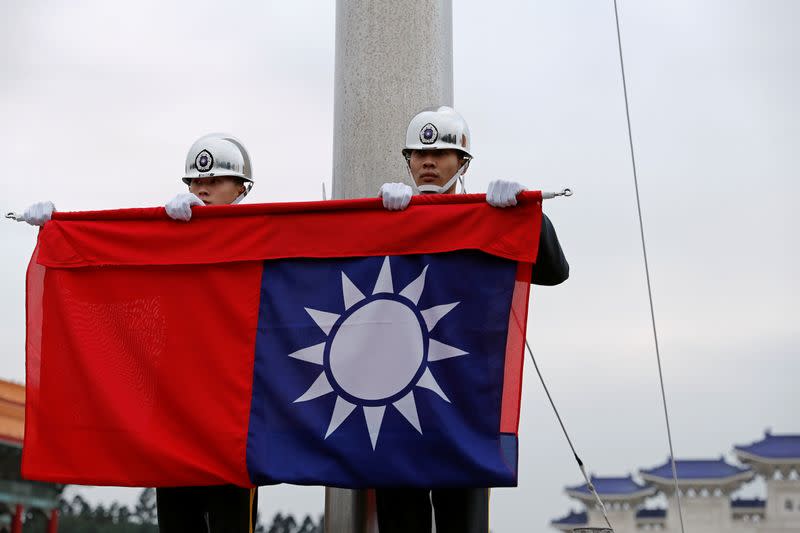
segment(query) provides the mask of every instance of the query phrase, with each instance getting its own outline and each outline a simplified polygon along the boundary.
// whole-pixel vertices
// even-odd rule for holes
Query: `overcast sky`
[[[800,3],[795,0],[672,0],[620,3],[624,51],[644,219],[675,450],[681,458],[714,458],[761,437],[765,427],[779,433],[799,433],[800,321],[797,197],[800,160]],[[180,182],[186,150],[197,137],[211,131],[230,131],[250,149],[257,183],[248,202],[318,200],[322,181],[331,185],[335,2],[182,1],[70,2],[5,0],[0,5],[0,211],[18,211],[35,201],[52,199],[61,211],[161,205],[183,188]],[[471,125],[475,158],[467,177],[470,191],[482,191],[491,179],[506,178],[549,191],[571,185],[576,196],[546,203],[571,266],[571,278],[560,287],[534,289],[529,339],[578,451],[593,473],[620,476],[662,463],[668,455],[640,244],[611,0],[538,0],[495,2],[457,0],[453,9],[455,105]],[[494,532],[548,531],[547,522],[577,507],[562,491],[581,480],[532,367],[527,365],[520,432],[520,487],[493,491],[491,521]],[[33,227],[0,222],[3,261],[0,265],[0,378],[24,381],[24,271],[37,234]],[[280,487],[261,488],[260,509],[266,518],[280,511],[322,513],[323,489]],[[132,500],[131,490],[98,488],[87,491],[91,498]],[[404,132],[397,131],[398,155]]]

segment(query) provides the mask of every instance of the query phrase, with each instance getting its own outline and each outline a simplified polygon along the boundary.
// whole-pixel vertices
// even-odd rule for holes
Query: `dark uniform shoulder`
[[[559,242],[554,226],[548,217],[543,214],[536,264],[533,265],[531,282],[534,284],[550,286],[559,284],[566,280],[569,276],[569,265],[565,257]]]

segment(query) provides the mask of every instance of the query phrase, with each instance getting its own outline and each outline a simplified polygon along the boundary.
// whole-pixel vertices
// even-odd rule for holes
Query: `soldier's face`
[[[430,184],[442,187],[455,175],[462,163],[459,152],[452,149],[445,149],[441,150],[413,150],[409,160],[409,164],[412,176],[418,186]],[[454,184],[446,193],[451,194],[455,192],[456,185]]]
[[[205,177],[192,179],[188,190],[195,195],[207,205],[222,205],[231,204],[245,189],[244,185],[240,184],[238,180],[230,177]]]

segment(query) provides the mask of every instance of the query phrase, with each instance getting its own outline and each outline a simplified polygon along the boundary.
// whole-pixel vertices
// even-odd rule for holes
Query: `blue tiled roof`
[[[667,513],[666,509],[641,509],[636,512],[636,519],[651,518],[666,518]]]
[[[735,446],[734,450],[745,452],[753,455],[770,459],[789,459],[800,458],[800,435],[773,435],[767,432],[762,440],[758,441],[746,446]]]
[[[766,508],[766,501],[758,498],[753,499],[735,499],[731,501],[731,508]]]
[[[585,525],[588,521],[587,513],[585,512],[577,513],[571,510],[568,515],[559,519],[551,521],[551,524],[556,525]]]
[[[647,485],[638,484],[630,475],[626,477],[599,477],[591,476],[591,481],[598,493],[608,495],[621,495],[632,494],[651,488]],[[585,483],[581,485],[571,487],[567,487],[567,491],[581,492],[587,494],[592,494]]]
[[[722,458],[715,460],[676,460],[676,468],[679,479],[689,480],[692,479],[722,479],[747,472],[751,472],[749,468],[742,468],[729,464]],[[663,465],[650,469],[644,469],[640,470],[642,475],[647,475],[669,479],[673,477],[671,462],[668,459]]]

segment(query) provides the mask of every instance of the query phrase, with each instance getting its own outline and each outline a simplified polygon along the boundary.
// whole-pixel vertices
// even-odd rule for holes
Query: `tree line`
[[[99,503],[94,507],[78,493],[69,501],[62,497],[60,501],[59,533],[158,533],[155,489],[147,488],[142,490],[136,503],[132,508],[117,502],[106,505]],[[255,529],[256,533],[324,533],[324,518],[320,515],[316,522],[309,514],[299,520],[290,514],[277,513],[269,523],[262,522],[260,515]],[[44,533],[47,529],[47,516],[37,511],[29,511],[26,517],[24,531],[32,533]]]

